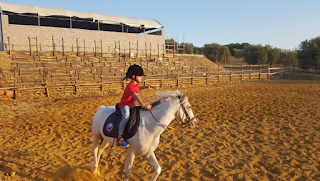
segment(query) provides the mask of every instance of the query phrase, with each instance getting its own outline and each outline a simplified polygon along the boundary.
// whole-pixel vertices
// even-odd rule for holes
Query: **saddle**
[[[112,113],[106,120],[103,127],[103,132],[105,136],[116,138],[118,137],[118,134],[120,122],[122,118],[121,109],[120,111],[119,107],[117,103],[115,112]],[[135,135],[138,130],[140,123],[140,115],[139,111],[141,108],[141,106],[136,106],[131,109],[130,110],[130,117],[125,127],[125,129],[123,135],[122,135],[124,139],[128,139]]]

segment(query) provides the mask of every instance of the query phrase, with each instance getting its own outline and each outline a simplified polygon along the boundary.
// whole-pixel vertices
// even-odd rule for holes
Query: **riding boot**
[[[129,144],[120,134],[117,139],[117,146],[126,147],[130,146],[129,145]]]

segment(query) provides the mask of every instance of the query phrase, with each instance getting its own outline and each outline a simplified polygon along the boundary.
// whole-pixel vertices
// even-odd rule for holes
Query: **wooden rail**
[[[95,92],[106,92],[112,90],[123,90],[128,82],[120,80],[124,76],[108,76],[92,74],[86,74],[82,75],[75,71],[70,70],[66,70],[67,72],[63,74],[50,74],[44,69],[39,72],[35,70],[35,75],[19,75],[19,71],[16,69],[12,70],[15,74],[14,81],[14,85],[0,88],[1,89],[7,89],[8,87],[15,91],[15,97],[44,96],[51,97],[49,96],[68,95],[78,95]],[[268,79],[268,73],[226,73],[218,72],[216,73],[196,73],[188,75],[161,75],[149,76],[141,83],[144,85],[152,84],[158,88],[162,88],[166,89],[171,88],[183,88],[191,86],[208,86],[223,82],[248,80],[263,79]]]
[[[132,57],[133,56],[137,58],[142,57],[173,57],[173,55],[168,55],[166,48],[165,44],[142,42],[121,41],[111,42],[100,40],[73,39],[59,38],[55,38],[52,34],[52,38],[32,37],[6,37],[6,50],[9,54],[13,51],[15,46],[25,47],[24,50],[28,50],[30,57],[33,52],[38,56],[42,48],[49,47],[52,51],[52,56],[55,56],[57,51],[62,52],[63,57],[66,52],[76,52],[77,56],[85,55],[89,52],[94,54],[94,56],[99,57],[109,56],[111,55],[116,58],[127,54]],[[19,42],[26,42],[24,43],[17,43]],[[13,41],[16,40],[16,42]]]

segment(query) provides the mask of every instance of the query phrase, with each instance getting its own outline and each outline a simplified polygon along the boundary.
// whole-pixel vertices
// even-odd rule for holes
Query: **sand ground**
[[[320,81],[264,81],[259,82],[225,83],[207,87],[194,87],[187,89],[181,89],[180,92],[187,92],[194,113],[198,119],[199,123],[196,129],[187,129],[167,130],[162,134],[159,146],[155,153],[162,168],[162,172],[158,180],[168,181],[173,180],[188,180],[192,181],[207,180],[293,180],[297,181],[312,180],[320,180]],[[114,147],[107,162],[108,147],[102,156],[99,168],[101,175],[94,175],[90,172],[93,160],[91,146],[91,124],[92,118],[98,107],[102,105],[113,105],[119,101],[121,94],[121,91],[102,96],[101,95],[61,98],[30,98],[30,100],[14,100],[7,98],[0,98],[0,180],[79,180],[122,180],[124,171],[125,149]],[[143,157],[136,157],[130,180],[150,180],[154,171]],[[155,91],[144,90],[139,94],[146,100],[154,99]],[[178,128],[179,123],[174,121],[171,126]]]

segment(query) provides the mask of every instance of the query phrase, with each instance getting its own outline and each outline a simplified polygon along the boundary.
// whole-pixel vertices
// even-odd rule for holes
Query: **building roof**
[[[123,24],[127,25],[131,27],[139,27],[143,26],[147,29],[152,29],[163,28],[163,24],[162,26],[157,20],[146,20],[135,18],[130,18],[120,17],[112,15],[107,15],[97,14],[90,12],[80,12],[61,9],[44,8],[31,5],[19,5],[7,3],[0,2],[0,8],[3,12],[4,11],[21,14],[26,14],[24,13],[32,14],[36,14],[40,16],[55,16],[74,17],[86,19],[92,19],[93,21],[97,20],[100,22],[108,24]]]

